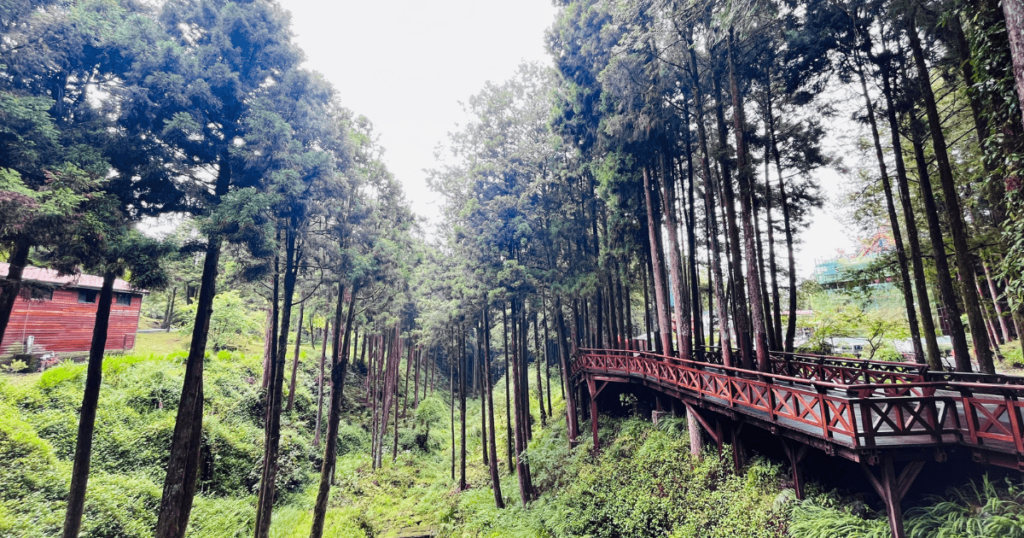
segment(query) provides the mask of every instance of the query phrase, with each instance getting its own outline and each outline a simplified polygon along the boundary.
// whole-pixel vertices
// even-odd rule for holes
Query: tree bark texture
[[[345,324],[344,341],[341,346],[335,345],[332,351],[332,367],[331,374],[333,385],[331,396],[327,435],[317,496],[314,506],[310,538],[322,538],[331,485],[337,456],[337,442],[343,396],[343,390],[349,350],[349,337],[354,317],[356,291],[353,287],[349,303],[347,320]],[[339,282],[339,292],[335,320],[335,341],[337,343],[341,324],[344,299],[344,286]],[[326,327],[325,323],[324,349],[326,347]]]
[[[109,271],[104,274],[99,296],[88,361],[85,387],[78,428],[71,481],[62,538],[77,538],[80,532],[91,460],[92,443],[99,397],[101,387],[102,367],[108,330],[116,273]]]
[[[28,257],[30,250],[30,243],[24,239],[15,243],[9,259],[8,273],[5,278],[0,284],[0,344],[4,341],[5,332],[10,320],[14,305],[21,288],[23,272],[28,263]]]
[[[939,170],[940,182],[953,241],[955,262],[962,283],[961,290],[980,371],[987,374],[996,374],[986,330],[980,309],[980,303],[976,287],[976,279],[972,257],[967,241],[967,230],[947,151],[947,147],[935,98],[932,90],[928,71],[919,37],[914,26],[910,26],[908,33],[915,65],[918,71],[918,79],[924,102],[933,145],[935,160]]]
[[[735,71],[734,42],[733,28],[729,29],[727,56],[729,66],[730,92],[732,96],[734,127],[737,144],[737,158],[739,169],[738,177],[741,190],[740,198],[743,216],[744,242],[747,265],[747,274],[755,349],[758,369],[764,373],[770,370],[763,305],[760,299],[761,290],[755,243],[756,239],[752,223],[753,217],[753,175],[744,134],[744,124],[743,103],[740,96],[737,78]],[[739,263],[738,257],[733,263]],[[745,308],[741,302],[740,309]]]
[[[302,325],[304,313],[304,303],[300,304],[299,316],[297,324],[296,336],[289,389],[288,399],[285,411],[288,412],[293,408],[295,394],[297,374],[297,365],[298,367],[301,339]],[[311,332],[311,340],[313,339]]]

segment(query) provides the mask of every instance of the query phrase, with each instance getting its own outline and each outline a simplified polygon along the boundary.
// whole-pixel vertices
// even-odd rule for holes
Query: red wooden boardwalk
[[[902,536],[899,502],[926,460],[944,461],[949,450],[970,450],[975,461],[1024,470],[1024,421],[1022,417],[1024,377],[934,372],[917,363],[871,361],[802,354],[771,353],[771,374],[723,366],[717,350],[701,351],[702,362],[641,351],[606,349],[578,349],[570,368],[574,380],[586,386],[593,401],[608,383],[637,383],[681,400],[720,446],[723,441],[723,426],[733,429],[734,440],[740,426],[751,423],[783,438],[800,495],[799,461],[808,446],[863,464],[875,488],[887,504],[895,536]],[[893,470],[893,461],[909,462],[898,477]],[[876,464],[881,468],[878,476],[871,470]]]

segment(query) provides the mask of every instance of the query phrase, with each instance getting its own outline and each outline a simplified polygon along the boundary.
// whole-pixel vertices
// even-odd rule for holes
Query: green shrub
[[[1003,347],[1002,351],[1004,356],[1005,363],[1014,368],[1024,368],[1024,353],[1018,341]]]
[[[973,482],[963,487],[950,489],[945,496],[932,496],[927,498],[925,505],[909,509],[905,512],[906,528],[910,536],[962,536],[968,538],[995,537],[1014,538],[1024,538],[1024,483],[1015,483],[1007,478],[1003,484],[997,485],[985,475],[980,486]]]
[[[162,489],[147,477],[134,474],[122,474],[90,473],[83,521],[82,536],[93,538],[143,538],[152,536]]]
[[[84,382],[84,374],[86,366],[83,364],[76,364],[70,361],[65,361],[60,364],[44,371],[38,383],[40,388],[46,390],[67,382],[79,383]]]
[[[945,496],[928,496],[917,506],[904,511],[904,525],[908,536],[915,538],[942,537],[980,538],[991,537],[1024,538],[1024,483],[1016,483],[1008,479],[1001,484],[992,483],[986,474],[980,485],[973,483],[957,488],[950,488]],[[891,536],[886,514],[882,511],[874,512],[858,502],[843,502],[834,492],[797,504],[791,512],[790,532],[796,538],[825,538],[838,537],[887,538]]]
[[[20,373],[27,371],[29,369],[29,365],[23,360],[15,359],[8,364],[0,365],[0,369],[2,369],[9,372]]]
[[[688,433],[677,419],[658,429],[643,419],[633,418],[620,421],[602,419],[603,438],[608,443],[599,455],[593,457],[585,444],[572,451],[558,427],[554,425],[536,435],[527,452],[536,485],[544,494],[526,511],[514,506],[504,511],[492,511],[485,506],[494,501],[485,487],[481,493],[464,494],[453,523],[464,535],[505,536],[603,537],[640,536],[776,537],[785,535],[785,513],[775,509],[774,501],[779,489],[780,468],[761,460],[755,460],[741,476],[728,471],[723,462],[729,460],[710,453],[697,462],[690,458]],[[515,495],[514,477],[504,486],[506,494]]]
[[[852,514],[844,510],[819,506],[808,500],[793,507],[789,529],[791,534],[795,538],[832,538],[836,537],[863,538],[890,538],[891,534],[885,513],[866,519]]]
[[[252,535],[255,518],[255,500],[251,498],[222,498],[200,495],[195,498],[189,525],[186,532],[186,538],[244,538]]]
[[[370,451],[370,433],[366,430],[358,426],[347,421],[342,421],[338,426],[338,455],[340,456],[356,452]]]
[[[906,362],[905,358],[894,346],[886,344],[880,347],[875,353],[872,360],[895,362]]]
[[[0,460],[3,464],[0,468],[0,536],[9,537],[41,538],[59,533],[63,518],[62,502],[67,493],[67,466],[61,466],[48,443],[37,435],[31,425],[20,418],[16,409],[0,400]]]
[[[199,486],[200,490],[209,495],[225,496],[234,495],[246,495],[253,491],[258,482],[260,463],[262,456],[262,444],[254,443],[253,439],[262,439],[264,432],[249,425],[239,423],[233,424],[214,419],[204,421],[203,442],[201,449],[202,466]]]
[[[60,495],[60,488],[54,489],[54,469],[57,463],[52,447],[37,435],[32,426],[20,418],[16,409],[0,401],[0,459],[3,463],[0,467],[0,500],[14,500],[27,493],[43,493],[47,495]]]

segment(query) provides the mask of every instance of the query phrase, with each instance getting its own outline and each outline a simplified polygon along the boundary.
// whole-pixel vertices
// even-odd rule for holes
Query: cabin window
[[[80,303],[95,303],[96,301],[97,292],[94,290],[79,290],[78,301]]]
[[[116,305],[129,306],[131,305],[131,294],[125,293],[118,293],[116,299]]]
[[[47,301],[52,300],[53,296],[53,290],[48,288],[38,288],[34,287],[31,289],[30,296],[31,300],[40,301]]]

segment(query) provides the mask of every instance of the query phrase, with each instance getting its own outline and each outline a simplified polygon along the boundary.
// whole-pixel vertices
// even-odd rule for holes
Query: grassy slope
[[[504,383],[498,382],[495,397],[503,491],[509,509],[495,510],[486,467],[481,460],[479,399],[468,402],[468,491],[458,493],[450,476],[450,438],[448,411],[440,391],[420,406],[420,420],[433,416],[426,452],[417,448],[412,419],[400,429],[398,458],[392,463],[389,445],[383,469],[372,471],[361,378],[355,373],[346,389],[348,404],[340,434],[341,451],[325,537],[381,536],[409,526],[429,526],[451,536],[729,536],[882,536],[887,532],[883,519],[852,516],[839,495],[819,492],[791,513],[792,495],[784,491],[780,467],[758,460],[738,476],[711,453],[699,462],[690,461],[684,422],[670,419],[657,429],[640,419],[602,420],[603,453],[592,457],[586,443],[570,453],[564,434],[563,404],[556,390],[554,419],[536,432],[528,453],[540,497],[528,510],[521,507],[516,483],[504,460]],[[83,536],[149,536],[153,524],[183,368],[181,352],[107,358]],[[0,536],[39,537],[56,535],[61,525],[82,384],[82,365],[65,365],[36,376],[6,377],[0,381],[0,521]],[[263,439],[258,357],[222,353],[211,358],[207,365],[204,470],[188,533],[193,538],[250,536]],[[295,409],[285,416],[279,488],[272,537],[308,537],[320,455],[310,444],[314,416],[314,360],[302,361]],[[950,496],[910,512],[909,526],[926,536],[939,534],[939,529],[970,528],[950,536],[984,536],[995,528],[1003,536],[1022,536],[1020,486],[997,484]],[[141,334],[138,351],[164,352],[184,344],[177,333]],[[307,347],[308,358],[320,356]]]

